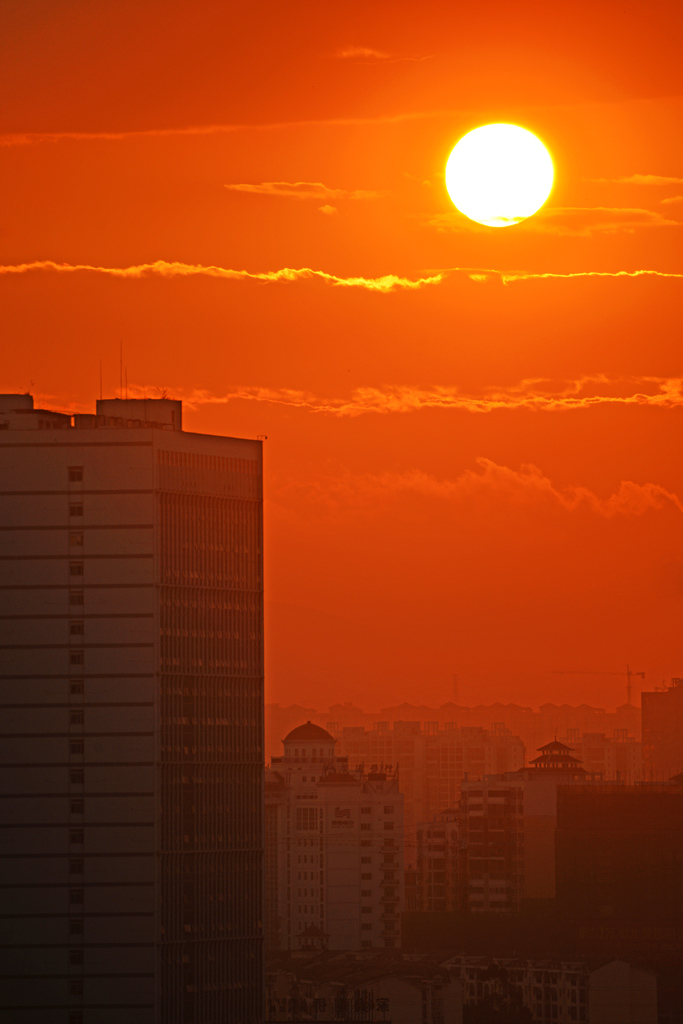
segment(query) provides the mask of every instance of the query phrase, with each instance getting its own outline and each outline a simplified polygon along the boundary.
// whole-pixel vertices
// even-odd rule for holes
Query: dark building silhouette
[[[646,779],[652,781],[665,781],[683,771],[683,678],[673,678],[669,688],[662,690],[642,693],[642,727],[644,770]]]
[[[0,396],[0,573],[0,688],[3,713],[0,784],[1,1019],[17,1024],[185,1024],[218,1020],[239,1024],[261,1024],[263,1017],[262,920],[263,820],[263,674],[262,455],[260,442],[183,432],[180,401],[99,401],[96,415],[67,416],[34,408],[30,395]]]
[[[600,785],[560,787],[557,799],[556,880],[558,908],[564,920],[575,922],[584,927],[588,946],[591,935],[619,955],[638,949],[680,948],[683,935],[683,784],[646,784],[636,786]]]

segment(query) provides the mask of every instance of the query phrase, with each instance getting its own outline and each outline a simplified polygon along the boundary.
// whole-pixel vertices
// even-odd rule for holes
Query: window
[[[82,606],[84,603],[84,596],[83,591],[70,591],[70,604],[75,605]]]
[[[84,566],[83,562],[70,562],[70,576],[84,576]]]
[[[83,889],[70,889],[70,904],[83,904],[84,900],[84,893]]]
[[[80,503],[70,503],[69,508],[69,513],[70,517],[83,517],[83,503],[79,502]]]
[[[71,979],[69,982],[69,994],[73,996],[74,995],[83,995],[83,981],[79,979]]]
[[[71,740],[70,745],[70,753],[73,755],[82,755],[84,752],[84,740]]]
[[[83,874],[83,859],[72,859],[70,862],[70,873],[75,874]]]
[[[373,911],[371,907],[361,907],[361,913],[364,914],[369,914]]]
[[[81,710],[72,710],[70,713],[70,725],[84,725],[84,712]]]
[[[367,847],[371,846],[371,841],[369,840],[361,840],[360,842],[360,846],[363,847]]]
[[[361,857],[361,863],[363,863],[367,864],[371,863],[371,857]]]
[[[78,635],[82,636],[84,633],[84,624],[83,620],[72,620],[70,623],[70,636]]]
[[[384,806],[383,810],[385,814],[393,814],[394,812],[394,807],[392,806]]]
[[[366,831],[371,829],[371,825],[368,823],[361,823],[360,828],[362,830],[366,830]]]
[[[297,830],[313,830],[317,828],[318,822],[318,815],[317,808],[296,808],[296,826]]]
[[[83,547],[83,532],[78,531],[76,532],[71,532],[69,535],[69,547]]]
[[[69,1024],[83,1024],[83,1011],[71,1011],[69,1015]]]
[[[361,890],[361,897],[371,897],[372,895],[372,890]]]
[[[371,807],[361,807],[360,810],[362,814],[370,814],[371,812]]]
[[[74,695],[84,694],[84,685],[82,681],[71,681],[70,686],[70,694]]]
[[[69,930],[71,935],[78,934],[83,934],[83,919],[74,918],[70,920],[69,925]]]
[[[84,773],[83,769],[72,769],[70,772],[70,780],[71,784],[82,785],[84,782]]]
[[[361,930],[372,930],[372,924],[370,923],[363,923],[361,926]]]
[[[362,940],[361,944],[363,948],[369,948],[373,945],[372,944],[371,940]]]
[[[392,830],[394,827],[394,822],[392,821],[385,821],[384,824],[384,829],[387,830]]]
[[[361,880],[371,880],[372,878],[372,874],[370,873],[361,873]]]
[[[74,650],[70,652],[70,665],[84,665],[84,654],[83,650]]]
[[[76,800],[71,800],[70,805],[70,810],[72,814],[83,814],[84,810],[84,803],[82,799],[78,799]]]
[[[68,476],[69,482],[83,482],[83,466],[69,466],[68,469]]]
[[[71,949],[69,953],[69,963],[72,965],[83,965],[83,950],[79,949]]]
[[[84,833],[83,829],[72,829],[70,832],[70,843],[77,845],[82,845],[84,842]]]

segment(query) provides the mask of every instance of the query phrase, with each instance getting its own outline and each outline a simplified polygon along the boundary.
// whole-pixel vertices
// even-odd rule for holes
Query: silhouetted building
[[[371,731],[360,728],[344,728],[339,734],[340,751],[348,757],[350,766],[380,764],[398,767],[401,792],[405,795],[406,845],[406,861],[414,865],[417,852],[413,837],[418,822],[431,821],[446,808],[458,806],[462,778],[480,778],[485,775],[516,770],[524,764],[524,747],[520,739],[511,735],[502,725],[490,730],[474,727],[458,728],[451,723],[442,730],[436,722],[409,722],[395,721],[391,730],[388,723],[378,723]]]
[[[406,905],[408,910],[428,912],[452,911],[460,908],[462,903],[462,861],[464,852],[460,838],[459,814],[457,810],[447,810],[438,815],[434,821],[418,824],[416,833],[417,853],[417,867],[411,873],[413,888],[410,904],[406,893]]]
[[[181,402],[167,400],[99,401],[96,415],[68,416],[34,408],[30,395],[0,395],[0,446],[2,578],[0,670],[3,710],[0,894],[3,914],[1,1016],[15,1024],[49,1021],[83,1024],[170,1024],[214,1020],[255,1024],[263,1020],[262,915],[263,819],[263,676],[262,455],[260,442],[183,432]]]
[[[669,688],[658,691],[641,693],[644,772],[647,781],[665,781],[683,772],[683,678],[673,678]]]
[[[461,819],[462,838],[465,851],[463,868],[464,906],[471,911],[482,912],[498,911],[513,912],[519,910],[523,899],[552,899],[555,895],[555,848],[557,787],[586,782],[590,778],[570,749],[563,743],[555,741],[540,748],[540,755],[515,773],[486,777],[482,780],[466,781],[462,784]]]
[[[592,1024],[657,1024],[657,982],[654,974],[631,967],[628,963],[615,961],[594,969],[585,961],[539,960],[459,955],[441,965],[462,983],[465,1019],[520,1021],[527,1019],[540,1024],[575,1024],[588,1021]]]
[[[578,730],[569,730],[565,738],[566,742],[573,750],[585,770],[593,775],[600,775],[604,781],[620,781],[630,785],[643,780],[642,744],[625,729],[615,729],[612,737],[607,736],[604,732],[598,733],[593,732],[580,734]]]
[[[462,1024],[462,986],[436,958],[416,955],[402,956],[397,950],[378,953],[298,956],[270,955],[267,962],[267,1021],[329,1021],[378,1022],[385,1019],[392,1024]]]
[[[679,943],[683,934],[683,784],[653,784],[646,783],[636,786],[601,785],[564,787],[558,791],[557,822],[557,901],[565,919],[589,923],[606,937],[614,933],[612,949],[622,955],[647,943],[649,949]]]
[[[267,888],[266,893],[267,938],[269,947],[290,950],[394,948],[400,944],[400,917],[404,902],[403,801],[396,775],[379,769],[349,772],[347,758],[335,756],[335,739],[319,726],[309,722],[292,730],[284,739],[284,756],[273,758],[266,779]]]

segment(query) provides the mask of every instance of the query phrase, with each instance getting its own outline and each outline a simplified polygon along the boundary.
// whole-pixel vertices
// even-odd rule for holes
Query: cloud
[[[514,272],[503,271],[481,268],[451,268],[452,270],[466,273],[471,280],[478,282],[484,282],[495,278],[505,284],[522,281],[556,279],[603,278],[641,278],[650,277],[668,279],[683,279],[683,273],[643,269],[631,271],[580,271],[564,273],[552,272],[528,272],[524,271]],[[447,275],[448,271],[444,269],[443,274]]]
[[[259,195],[274,196],[292,198],[301,200],[306,199],[324,200],[329,199],[337,200],[342,199],[363,199],[374,198],[378,196],[378,192],[362,190],[348,190],[331,188],[320,182],[299,182],[294,183],[284,182],[264,182],[257,184],[224,184],[225,189]]]
[[[671,197],[665,198],[660,201],[663,204],[678,204],[683,203],[683,196],[678,195]]]
[[[321,213],[328,215],[334,215],[338,213],[338,209],[333,206],[329,205],[324,205],[318,208]]]
[[[391,55],[383,51],[368,47],[360,46],[348,46],[343,48],[336,53],[336,57],[343,59],[370,59],[382,61],[392,59]]]
[[[412,56],[408,55],[402,56],[385,52],[371,47],[361,46],[345,46],[335,54],[335,58],[351,60],[355,62],[372,63],[392,63],[408,61],[411,62],[420,62],[426,60],[431,59],[431,55],[418,56]]]
[[[251,131],[255,132],[318,126],[344,127],[380,124],[392,124],[438,117],[452,116],[457,112],[449,110],[436,110],[372,117],[361,117],[306,119],[290,121],[255,123],[237,123],[198,125],[182,127],[140,129],[136,130],[82,132],[84,131],[7,133],[0,135],[0,147],[7,147],[53,143],[64,141],[123,141],[148,138],[164,138],[220,135]]]
[[[638,228],[681,226],[681,222],[668,219],[660,212],[637,208],[584,207],[543,207],[539,212],[515,225],[515,230],[556,235],[563,237],[590,237],[596,234],[634,233]],[[430,217],[426,223],[441,232],[493,232],[501,229],[478,224],[468,219],[454,210]]]
[[[0,266],[0,276],[5,275],[23,274],[40,270],[64,273],[91,272],[121,278],[142,278],[150,276],[172,277],[205,276],[233,281],[251,280],[270,283],[279,282],[289,282],[318,279],[328,284],[339,287],[361,288],[385,294],[398,290],[415,290],[441,281],[443,275],[439,273],[424,278],[412,279],[390,274],[374,278],[354,277],[342,278],[326,272],[309,268],[284,268],[274,271],[258,272],[176,262],[160,261],[120,268],[77,264],[58,263],[48,260],[21,264]]]
[[[213,265],[191,264],[177,261],[171,262],[163,260],[125,267],[107,267],[85,264],[56,263],[52,259],[12,265],[0,265],[0,276],[21,275],[37,271],[45,271],[68,274],[77,273],[95,273],[125,279],[137,279],[156,275],[164,278],[202,276],[232,281],[258,281],[266,283],[319,280],[336,287],[358,288],[384,293],[400,290],[416,290],[441,283],[453,274],[462,274],[477,284],[495,280],[505,284],[523,281],[550,279],[603,278],[629,278],[650,277],[676,279],[683,278],[683,273],[645,269],[632,271],[581,271],[564,273],[548,272],[506,271],[488,268],[451,267],[430,271],[418,278],[409,278],[390,273],[379,277],[341,277],[325,271],[308,268],[283,268],[272,271],[255,272],[221,267]]]
[[[424,497],[457,502],[467,502],[493,498],[497,503],[518,504],[549,503],[568,513],[585,510],[608,519],[620,516],[640,516],[649,511],[672,507],[683,514],[683,504],[679,496],[654,483],[639,484],[632,481],[622,481],[616,491],[603,498],[583,486],[557,487],[536,465],[524,464],[518,469],[497,464],[489,459],[481,457],[475,460],[476,469],[468,469],[455,479],[440,479],[418,470],[399,474],[395,473],[351,475],[317,479],[304,486],[308,498],[336,506],[375,504],[378,500],[389,499],[400,493],[410,493]],[[282,496],[291,488],[285,485],[279,490]],[[296,487],[299,492],[303,488],[299,482]]]
[[[653,186],[675,184],[683,184],[683,178],[679,177],[666,176],[647,174],[633,174],[633,175],[609,179],[603,178],[589,179],[597,183],[615,183],[624,184],[647,185]]]
[[[220,395],[204,390],[182,391],[169,389],[189,405],[224,404],[237,400],[259,402],[288,406],[312,412],[342,417],[353,417],[365,414],[404,414],[427,409],[453,410],[474,413],[488,413],[499,410],[526,410],[536,412],[567,412],[590,408],[597,405],[625,405],[648,406],[668,409],[683,406],[683,378],[642,377],[638,378],[613,378],[600,374],[567,381],[530,378],[508,387],[490,387],[477,394],[464,392],[453,386],[386,385],[379,387],[359,387],[344,397],[326,397],[300,390],[251,386],[237,386]]]

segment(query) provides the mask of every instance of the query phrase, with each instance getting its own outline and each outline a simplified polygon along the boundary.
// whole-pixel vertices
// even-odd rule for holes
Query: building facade
[[[456,911],[462,907],[462,884],[463,877],[462,864],[465,853],[460,835],[460,813],[455,809],[442,812],[434,821],[418,824],[416,833],[417,855],[416,869],[411,872],[412,891],[410,902],[406,904],[408,910],[426,912]]]
[[[463,873],[464,906],[472,912],[519,911],[523,899],[547,900],[555,898],[555,851],[558,787],[583,784],[596,778],[585,771],[568,746],[555,741],[540,748],[540,754],[527,767],[515,772],[462,783],[461,826],[464,850]]]
[[[644,774],[646,781],[664,782],[683,772],[683,678],[673,678],[669,687],[652,692],[643,692],[641,696],[642,706],[642,723]]]
[[[34,408],[30,395],[0,396],[0,631],[0,681],[3,709],[0,786],[0,899],[2,919],[1,1015],[19,1024],[161,1024],[216,1020],[255,1024],[263,1019],[262,925],[263,823],[263,666],[262,455],[260,442],[183,432],[181,402],[167,400],[99,401],[96,414],[69,416]]]
[[[592,775],[600,775],[604,781],[619,781],[631,785],[643,780],[643,749],[641,743],[625,729],[615,729],[611,737],[603,733],[586,733],[580,734],[578,730],[569,730],[563,741],[572,749],[585,770]]]
[[[401,792],[405,795],[406,845],[406,861],[413,866],[416,862],[417,850],[414,838],[418,822],[431,822],[444,810],[457,806],[460,799],[460,788],[464,778],[481,778],[486,775],[514,771],[524,766],[525,752],[523,743],[500,725],[488,730],[477,727],[460,728],[449,722],[443,729],[436,723],[405,722],[395,721],[391,729],[388,722],[378,723],[371,731],[358,727],[348,727],[338,732],[340,753],[347,757],[351,766],[389,765],[398,768]],[[331,723],[333,734],[337,731]]]
[[[396,776],[381,770],[349,772],[347,759],[335,754],[335,740],[326,730],[309,722],[291,731],[284,740],[284,756],[272,759],[266,778],[266,914],[269,947],[293,951],[322,949],[349,950],[394,948],[400,944],[400,921],[404,903],[403,802]]]

